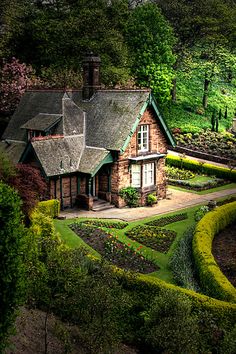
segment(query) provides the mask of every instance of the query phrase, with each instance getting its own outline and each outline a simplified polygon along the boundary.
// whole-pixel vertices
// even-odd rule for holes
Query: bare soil
[[[5,352],[5,354],[45,354],[45,319],[46,313],[36,309],[32,309],[22,308],[16,322],[16,335],[10,338],[10,347]],[[69,323],[64,323],[52,314],[49,314],[47,324],[47,354],[85,354],[87,353],[79,341],[79,331],[78,327],[70,325]],[[137,354],[138,352],[134,349],[123,344],[115,351],[111,352],[111,354]]]
[[[236,222],[234,224],[228,227],[217,235],[215,237],[213,241],[213,246],[212,251],[215,258],[221,270],[232,284],[236,287]]]

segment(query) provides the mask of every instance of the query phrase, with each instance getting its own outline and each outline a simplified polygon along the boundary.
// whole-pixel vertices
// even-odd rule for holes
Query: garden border
[[[217,177],[236,182],[236,169],[232,169],[224,167],[218,166],[203,162],[201,162],[189,159],[185,157],[183,157],[172,155],[168,155],[166,158],[166,162],[171,166],[188,169],[188,170],[195,171],[200,173],[204,173],[208,175],[213,175]]]
[[[216,296],[220,299],[236,303],[236,289],[229,281],[225,275],[221,271],[212,254],[212,242],[216,234],[227,227],[229,225],[236,220],[236,201],[217,208],[204,216],[199,222],[196,227],[193,242],[193,254],[195,263],[198,271],[201,284],[209,296]]]

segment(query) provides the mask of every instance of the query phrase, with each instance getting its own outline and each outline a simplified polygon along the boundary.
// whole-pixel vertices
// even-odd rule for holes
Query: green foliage
[[[236,220],[236,201],[217,208],[205,215],[196,226],[195,234],[193,240],[193,253],[201,284],[205,291],[212,296],[229,301],[236,302],[236,290],[220,270],[211,252],[214,236]]]
[[[131,229],[125,233],[130,239],[137,241],[142,244],[138,249],[140,249],[143,247],[142,245],[149,247],[160,252],[167,253],[169,249],[169,248],[176,236],[176,231],[161,229],[156,227],[144,225],[140,225]]]
[[[90,226],[94,226],[108,228],[108,229],[112,228],[117,229],[121,229],[125,228],[128,224],[128,222],[120,221],[110,221],[102,220],[92,219],[90,220],[84,220],[82,223],[82,224]]]
[[[170,90],[172,86],[173,73],[172,68],[175,58],[172,52],[172,47],[174,43],[174,37],[170,27],[155,4],[147,3],[134,9],[128,22],[126,31],[127,33],[126,38],[132,54],[132,70],[135,76],[138,85],[151,88],[155,96],[159,102],[164,102],[170,98]]]
[[[194,229],[193,227],[186,230],[183,236],[179,242],[171,258],[170,259],[169,264],[174,275],[174,278],[177,284],[187,289],[190,289],[199,292],[199,286],[196,280],[196,273],[194,269],[192,253],[192,241],[194,233]]]
[[[166,165],[165,169],[167,176],[168,179],[177,179],[182,180],[189,179],[195,177],[195,174],[193,172],[183,169],[178,168],[171,166]]]
[[[169,155],[168,155],[166,159],[167,164],[172,166],[184,168],[195,172],[202,173],[209,175],[211,175],[224,179],[232,181],[236,181],[236,170],[234,170],[227,168],[209,164],[207,163],[202,164],[200,162],[185,158],[181,158],[177,156]]]
[[[150,205],[151,206],[157,203],[157,196],[153,194],[148,194],[147,199],[147,205]]]
[[[8,337],[12,332],[16,315],[16,311],[19,306],[23,304],[25,297],[25,270],[23,262],[23,255],[25,251],[25,231],[22,224],[21,203],[18,195],[12,188],[1,182],[0,183],[0,352],[2,352],[7,342]]]
[[[197,320],[197,316],[192,313],[192,304],[190,299],[186,296],[179,293],[175,293],[169,290],[160,292],[158,296],[153,299],[148,310],[143,313],[144,319],[144,325],[141,334],[148,345],[157,352],[165,351],[169,353],[182,353],[199,352],[199,341],[200,335]]]
[[[177,214],[170,216],[166,216],[156,219],[158,220],[153,220],[149,222],[147,222],[147,225],[154,226],[159,226],[159,227],[163,226],[176,222],[187,219],[188,217],[187,213],[179,213],[181,214]]]
[[[136,207],[138,206],[138,202],[139,196],[137,189],[133,187],[125,187],[127,188],[122,188],[119,193],[119,194],[129,207]]]
[[[58,217],[60,210],[60,201],[56,199],[50,199],[52,200],[43,201],[38,203],[37,207],[38,211],[47,216],[54,218]]]
[[[194,215],[195,222],[196,221],[200,221],[205,214],[209,211],[209,207],[207,206],[200,206],[198,210],[197,209]]]

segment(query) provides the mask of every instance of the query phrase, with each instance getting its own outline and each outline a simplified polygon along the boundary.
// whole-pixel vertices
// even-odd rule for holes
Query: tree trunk
[[[211,81],[208,79],[207,78],[205,74],[204,87],[204,89],[202,102],[204,109],[206,109],[208,104],[208,100],[209,86]]]
[[[174,101],[175,103],[177,99],[176,88],[176,78],[174,78],[172,82],[173,86],[171,90],[171,95],[173,103]]]

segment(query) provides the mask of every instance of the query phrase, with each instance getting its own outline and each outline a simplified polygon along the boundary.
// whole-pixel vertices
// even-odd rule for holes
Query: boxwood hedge
[[[195,233],[193,240],[193,253],[194,259],[198,272],[202,288],[205,290],[208,295],[224,300],[232,302],[236,302],[236,290],[232,284],[228,280],[221,271],[216,262],[212,254],[212,242],[215,235],[232,223],[236,221],[236,201],[217,208],[204,216],[196,226]]]

